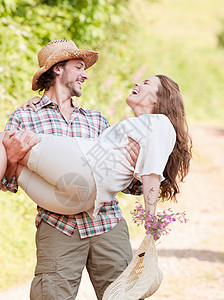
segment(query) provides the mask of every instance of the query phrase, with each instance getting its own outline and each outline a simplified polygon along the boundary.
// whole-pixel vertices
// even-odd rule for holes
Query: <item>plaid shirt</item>
[[[53,135],[90,138],[95,138],[105,129],[109,126],[109,124],[105,117],[99,112],[94,110],[82,108],[71,99],[71,105],[74,107],[69,122],[66,121],[59,109],[58,105],[50,100],[45,94],[36,106],[38,112],[34,112],[30,107],[24,110],[20,107],[11,115],[7,123],[5,130],[21,129],[33,131],[37,133],[54,134]],[[97,217],[94,221],[84,212],[74,215],[62,215],[50,212],[42,208],[38,207],[38,212],[35,223],[37,227],[42,219],[68,236],[72,236],[76,228],[79,230],[80,236],[82,238],[90,237],[98,235],[108,231],[115,227],[120,220],[123,219],[122,213],[118,205],[118,201],[115,199],[109,203],[105,203],[101,208]],[[8,181],[3,177],[2,184],[2,190],[8,190],[15,193],[18,190],[18,186],[14,176]],[[141,194],[141,187],[131,185],[125,192],[128,193]]]

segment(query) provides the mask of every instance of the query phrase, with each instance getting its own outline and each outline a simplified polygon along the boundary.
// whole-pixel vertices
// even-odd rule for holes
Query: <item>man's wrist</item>
[[[16,172],[17,164],[16,162],[12,162],[8,161],[7,165],[7,169],[5,173],[5,176],[7,180],[10,180],[14,175],[15,177]]]

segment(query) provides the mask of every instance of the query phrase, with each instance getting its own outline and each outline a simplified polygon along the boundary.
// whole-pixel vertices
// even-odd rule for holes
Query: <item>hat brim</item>
[[[67,60],[76,59],[82,59],[85,64],[85,69],[87,69],[93,65],[94,64],[95,64],[98,59],[98,53],[90,50],[76,49],[78,50],[70,49],[72,50],[67,49],[59,52],[50,56],[49,57],[46,62],[44,66],[39,69],[34,75],[32,81],[32,90],[35,90],[34,91],[39,89],[37,82],[40,76],[47,71],[54,65],[59,62]]]

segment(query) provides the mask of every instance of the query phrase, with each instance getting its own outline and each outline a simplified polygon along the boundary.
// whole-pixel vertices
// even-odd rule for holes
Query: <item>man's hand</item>
[[[138,143],[134,140],[132,138],[128,137],[129,142],[127,147],[124,148],[128,151],[129,155],[126,157],[127,159],[134,168],[135,168],[139,153],[140,147]]]
[[[31,107],[34,111],[38,111],[37,110],[35,106],[35,104],[39,103],[41,99],[40,97],[36,96],[37,97],[32,97],[34,98],[30,99],[22,105],[21,106],[25,111],[27,107]]]
[[[7,179],[9,179],[14,175],[16,170],[17,164],[33,146],[37,144],[40,140],[34,132],[22,130],[18,130],[20,131],[6,131],[2,142],[5,148],[7,156],[7,169],[5,175]]]

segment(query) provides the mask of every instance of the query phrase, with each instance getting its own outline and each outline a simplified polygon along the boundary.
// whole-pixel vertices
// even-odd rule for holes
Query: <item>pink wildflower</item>
[[[145,210],[142,206],[138,200],[138,204],[134,210],[131,214],[134,222],[138,226],[142,224],[144,224],[146,228],[146,233],[149,234],[153,234],[155,241],[159,236],[163,235],[167,235],[171,230],[167,227],[171,222],[175,222],[177,220],[181,222],[181,223],[185,223],[188,221],[185,216],[185,212],[181,213],[175,213],[170,209],[169,208],[167,213],[167,211],[163,210],[163,212],[159,212],[155,215],[152,215],[145,211]]]

